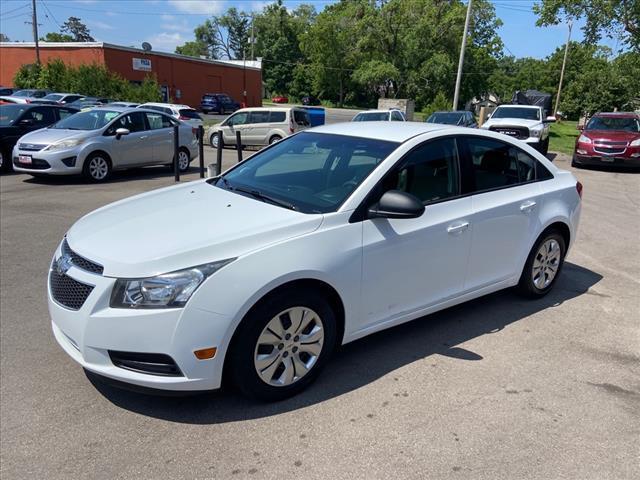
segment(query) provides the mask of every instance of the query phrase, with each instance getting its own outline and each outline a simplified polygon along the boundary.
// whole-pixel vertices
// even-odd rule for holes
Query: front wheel
[[[534,298],[538,298],[544,296],[551,290],[559,275],[563,265],[566,252],[566,246],[564,238],[559,232],[552,230],[541,235],[534,245],[528,257],[518,284],[519,291],[526,296]]]
[[[7,149],[0,149],[0,172],[8,172],[12,170],[12,165],[11,150],[7,148]]]
[[[284,399],[299,393],[314,381],[332,353],[336,338],[336,320],[334,312],[326,300],[314,290],[302,289],[295,291],[287,291],[269,298],[253,309],[244,319],[233,345],[230,359],[231,377],[236,386],[247,396],[265,401],[272,401]]]
[[[216,149],[218,148],[219,138],[218,133],[216,132],[210,136],[210,143],[211,147]],[[221,148],[224,148],[224,140],[222,140]]]
[[[111,161],[104,153],[91,153],[85,160],[83,168],[83,175],[89,180],[95,182],[104,182],[110,177],[112,169]]]

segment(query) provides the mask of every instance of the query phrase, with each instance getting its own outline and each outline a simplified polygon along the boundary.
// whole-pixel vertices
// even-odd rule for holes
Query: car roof
[[[284,112],[295,109],[299,110],[306,111],[300,107],[292,106],[288,107],[249,107],[236,110],[237,111],[233,113],[243,112],[262,111],[282,111]]]
[[[141,105],[142,106],[148,105],[152,106],[169,107],[181,109],[185,108],[189,109],[193,109],[190,106],[182,104],[158,103],[160,102],[147,102]]]
[[[541,106],[531,105],[511,104],[502,104],[504,105],[500,105],[496,108],[505,107],[511,107],[526,108],[535,109],[542,108]]]
[[[398,122],[378,121],[376,122],[349,122],[330,124],[316,127],[312,129],[313,132],[366,138],[387,140],[401,143],[418,135],[446,129],[452,129],[456,127],[446,125],[425,123],[426,122]]]
[[[603,117],[609,117],[630,118],[639,118],[640,116],[640,115],[634,112],[599,112],[594,115],[594,116]]]
[[[401,111],[398,109],[391,108],[393,109],[383,110],[369,110],[358,112],[358,114],[379,113],[388,113],[395,110],[397,111]]]

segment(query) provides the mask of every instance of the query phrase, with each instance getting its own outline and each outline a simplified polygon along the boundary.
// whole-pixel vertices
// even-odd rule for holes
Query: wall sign
[[[151,59],[141,58],[133,58],[133,70],[144,71],[152,71]]]

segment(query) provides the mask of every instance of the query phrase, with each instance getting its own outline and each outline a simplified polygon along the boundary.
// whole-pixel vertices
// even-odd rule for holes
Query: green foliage
[[[210,58],[209,49],[208,45],[202,41],[198,40],[193,41],[188,41],[183,46],[176,46],[175,53],[188,56],[199,58],[201,57]]]
[[[40,38],[40,41],[51,42],[74,42],[75,40],[73,36],[67,34],[56,32],[48,32],[45,36]]]
[[[425,115],[425,118],[437,111],[447,111],[451,110],[452,100],[447,97],[443,92],[438,92],[435,96],[432,102],[425,106],[422,111]]]
[[[95,42],[94,38],[92,37],[88,28],[78,17],[71,16],[68,19],[61,27],[61,33],[65,33],[70,35],[73,37],[73,41],[78,42]]]
[[[537,22],[538,26],[555,25],[568,20],[585,19],[585,24],[583,29],[587,42],[595,44],[604,36],[611,38],[619,38],[637,51],[640,50],[640,1],[636,0],[542,0],[542,2],[534,4],[534,11],[540,16]]]
[[[141,85],[135,85],[120,76],[109,71],[103,65],[91,64],[86,64],[76,67],[67,65],[58,59],[39,66],[34,64],[21,66],[14,78],[14,85],[18,88],[40,88],[64,92],[76,92],[88,96],[98,96],[139,103],[161,100],[160,89],[155,77],[146,77]]]

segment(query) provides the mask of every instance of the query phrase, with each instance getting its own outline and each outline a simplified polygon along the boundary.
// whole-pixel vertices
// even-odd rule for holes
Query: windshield
[[[105,110],[95,109],[88,111],[74,114],[54,124],[51,128],[58,129],[83,130],[95,130],[103,127],[120,114],[120,112]]]
[[[57,102],[64,98],[64,96],[60,94],[49,94],[45,96],[44,95],[43,100],[49,100]]]
[[[453,125],[458,125],[462,122],[463,118],[463,114],[459,113],[451,112],[438,112],[431,115],[427,120],[427,122],[432,123],[444,124]]]
[[[23,104],[10,104],[8,105],[0,105],[0,126],[9,126],[13,124],[28,107]]]
[[[251,192],[258,198],[257,192],[265,199],[270,198],[303,213],[323,213],[335,211],[360,184],[399,144],[381,140],[320,133],[306,132],[290,137],[255,155],[236,168],[224,175],[216,182],[216,186],[233,191],[235,189]]]
[[[640,122],[638,119],[630,117],[593,117],[587,124],[586,130],[612,130],[617,131],[640,132]]]
[[[389,112],[372,112],[370,113],[360,113],[352,120],[356,122],[369,121],[388,121]]]
[[[190,109],[183,109],[179,110],[179,115],[190,119],[196,119],[200,120],[202,119],[199,115],[196,110]]]
[[[492,119],[501,118],[517,118],[529,120],[540,120],[539,109],[537,108],[509,107],[500,107],[496,109],[491,117]]]

